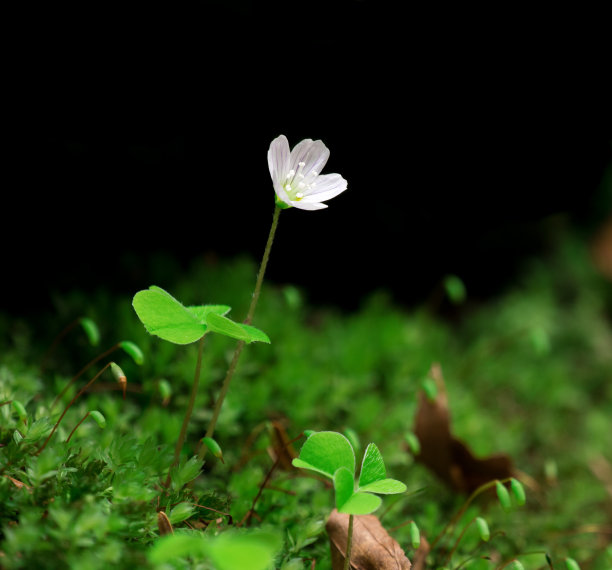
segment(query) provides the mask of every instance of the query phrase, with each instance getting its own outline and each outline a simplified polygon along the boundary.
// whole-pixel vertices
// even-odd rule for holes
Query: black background
[[[107,287],[127,294],[151,284],[147,272],[155,252],[167,252],[186,268],[193,259],[249,254],[260,260],[275,204],[265,156],[272,138],[285,133],[292,146],[304,138],[322,139],[332,152],[325,171],[343,174],[350,186],[323,211],[283,211],[267,277],[305,287],[313,301],[353,307],[373,289],[389,288],[400,303],[422,302],[445,273],[459,273],[475,296],[492,295],[512,279],[522,259],[545,251],[551,239],[549,218],[560,215],[588,233],[602,216],[600,183],[610,159],[610,56],[603,16],[480,9],[413,8],[401,13],[375,1],[339,2],[208,2],[195,7],[67,9],[14,16],[15,38],[10,57],[15,73],[6,88],[15,101],[5,109],[6,177],[3,192],[3,310],[19,312],[49,306],[51,292]]]

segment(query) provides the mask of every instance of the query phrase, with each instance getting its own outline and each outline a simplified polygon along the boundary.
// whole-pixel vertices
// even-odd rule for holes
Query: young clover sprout
[[[373,513],[383,502],[376,494],[394,494],[406,492],[406,487],[402,482],[387,477],[382,455],[374,443],[368,445],[364,454],[358,481],[355,486],[355,455],[352,445],[344,435],[336,432],[324,431],[311,433],[302,448],[299,457],[292,461],[295,467],[311,470],[332,479],[335,491],[335,501],[338,512],[349,514],[349,525],[345,565],[345,569],[350,568],[350,557],[353,516]]]
[[[270,342],[268,336],[260,330],[247,324],[237,323],[225,316],[231,309],[226,305],[215,305],[185,306],[167,292],[156,286],[152,286],[147,290],[143,290],[136,293],[133,299],[133,308],[148,332],[174,344],[189,344],[200,340],[193,384],[187,409],[176,446],[174,457],[171,467],[178,464],[188,425],[196,399],[200,375],[204,337],[210,332],[215,332],[246,342]],[[167,487],[170,483],[170,470],[166,482]]]
[[[347,187],[347,181],[338,174],[320,174],[331,153],[321,140],[314,141],[310,139],[301,140],[290,152],[288,140],[283,134],[272,141],[268,153],[268,164],[276,196],[277,205],[281,208],[287,208],[294,207],[305,210],[316,210],[328,207],[322,203],[342,193]]]

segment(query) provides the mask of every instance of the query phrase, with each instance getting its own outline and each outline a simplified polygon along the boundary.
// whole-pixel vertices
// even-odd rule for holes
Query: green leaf
[[[354,474],[355,468],[355,457],[353,449],[346,437],[339,433],[328,431],[314,432],[305,442],[300,452],[299,458],[293,460],[293,465],[297,467],[311,470],[322,474],[332,479],[339,468],[344,467],[351,473]]]
[[[190,518],[195,510],[195,506],[193,504],[186,502],[180,502],[171,510],[168,516],[170,523],[174,525]]]
[[[89,318],[84,317],[80,319],[80,324],[87,336],[89,341],[92,346],[98,346],[100,339],[100,334],[99,330],[97,326],[93,320]]]
[[[260,330],[249,325],[237,323],[228,318],[213,312],[206,314],[206,323],[210,330],[230,337],[250,343],[256,341],[270,343],[268,336]]]
[[[206,546],[206,539],[200,534],[171,534],[165,536],[158,540],[148,552],[148,557],[151,563],[156,564],[161,564],[186,557],[193,557],[199,559],[203,559]]]
[[[359,487],[360,489],[371,483],[382,480],[386,478],[386,471],[383,458],[378,448],[374,443],[370,443],[367,447],[363,458],[359,480]]]
[[[253,326],[244,324],[239,324],[247,333],[249,336],[249,340],[246,342],[263,342],[269,344],[271,342],[267,334]]]
[[[420,535],[420,531],[418,527],[414,521],[410,521],[409,530],[411,541],[412,548],[416,550],[420,547],[421,540]]]
[[[239,340],[248,341],[249,336],[246,330],[242,328],[239,324],[226,317],[213,313],[209,313],[206,317],[206,322],[210,330]]]
[[[354,475],[345,467],[341,467],[336,472],[333,479],[334,483],[336,506],[340,512],[343,506],[355,492],[354,485]]]
[[[407,489],[405,484],[397,480],[388,478],[377,481],[364,486],[359,486],[359,491],[384,494],[393,494],[404,493]]]
[[[148,332],[170,342],[177,344],[189,344],[198,340],[207,332],[207,327],[200,322],[199,315],[188,309],[168,293],[159,287],[152,286],[147,290],[139,291],[133,298],[133,307]]]
[[[358,491],[351,496],[338,511],[345,514],[360,515],[369,514],[378,509],[382,502],[381,498],[372,494]]]
[[[267,570],[270,566],[276,553],[280,550],[281,542],[277,536],[270,533],[260,532],[244,534],[226,532],[212,540],[206,542],[206,551],[217,570],[234,570],[238,569],[261,570]]]
[[[201,324],[206,325],[206,318],[209,313],[214,313],[223,316],[227,314],[231,309],[231,307],[227,305],[201,305],[199,306],[191,306],[187,307],[187,310],[194,314]]]

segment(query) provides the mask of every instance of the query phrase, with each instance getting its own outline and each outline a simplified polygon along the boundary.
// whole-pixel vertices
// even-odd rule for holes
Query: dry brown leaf
[[[272,446],[267,449],[268,453],[273,460],[278,462],[278,467],[283,470],[288,471],[294,470],[292,460],[298,456],[287,433],[285,423],[278,420],[272,420],[269,426],[269,430]]]
[[[441,479],[456,491],[470,493],[491,480],[516,476],[510,457],[505,454],[497,454],[481,459],[475,457],[466,444],[451,435],[448,399],[440,365],[436,363],[431,366],[430,375],[436,384],[438,392],[436,398],[432,401],[421,391],[419,395],[419,404],[416,416],[414,431],[419,440],[421,449],[416,459],[428,467]]]
[[[416,552],[413,556],[412,570],[424,570],[427,568],[426,563],[426,558],[430,551],[430,547],[429,543],[421,533],[420,540],[420,545]]]
[[[350,568],[354,570],[411,570],[411,563],[398,543],[389,535],[375,515],[354,515],[353,531]],[[344,565],[348,533],[349,515],[340,513],[334,508],[326,524],[326,528],[330,541],[333,570],[342,570]]]

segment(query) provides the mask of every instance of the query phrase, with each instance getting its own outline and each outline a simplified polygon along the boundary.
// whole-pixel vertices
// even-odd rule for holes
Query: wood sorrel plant
[[[321,140],[304,139],[291,150],[287,139],[283,134],[272,141],[267,154],[269,169],[275,193],[275,205],[273,219],[261,264],[258,273],[255,287],[245,321],[246,325],[251,323],[260,294],[262,284],[278,222],[280,210],[294,207],[304,210],[316,210],[328,207],[323,202],[335,197],[347,188],[347,181],[338,174],[320,175],[321,171],[327,162],[330,152]],[[205,437],[212,438],[220,412],[244,345],[244,341],[239,341],[236,347],[219,395]],[[198,458],[203,459],[208,449],[206,445],[201,445]]]
[[[320,172],[328,160],[330,152],[321,140],[304,139],[291,151],[286,137],[282,135],[272,141],[268,153],[268,163],[275,193],[276,204],[271,227],[258,274],[250,306],[244,324],[234,322],[224,316],[230,309],[225,305],[207,305],[196,307],[185,307],[164,290],[154,286],[135,295],[133,305],[139,317],[149,332],[173,343],[186,344],[200,340],[193,385],[188,407],[175,451],[174,464],[178,462],[198,388],[202,356],[204,335],[211,330],[239,340],[218,397],[205,436],[207,442],[212,439],[221,408],[245,343],[256,341],[270,342],[265,333],[250,326],[259,297],[281,209],[293,207],[305,210],[316,210],[328,207],[323,202],[336,196],[347,188],[347,182],[338,174],[321,175]],[[201,445],[197,458],[203,459],[210,445]]]
[[[373,513],[381,504],[383,500],[375,494],[398,494],[406,491],[405,483],[387,477],[384,461],[380,452],[374,442],[368,445],[364,454],[357,486],[355,486],[355,467],[356,461],[354,449],[348,439],[340,433],[328,431],[312,433],[302,447],[299,457],[293,460],[293,466],[317,472],[333,480],[336,507],[339,513],[349,514],[349,520],[346,555],[344,569],[350,568],[350,556],[352,540],[353,516]]]
[[[209,332],[215,332],[238,339],[242,342],[270,342],[268,336],[262,331],[251,326],[234,322],[225,316],[231,309],[226,305],[203,305],[186,307],[164,290],[156,286],[152,286],[147,290],[138,291],[133,299],[133,307],[148,332],[174,344],[189,344],[200,340],[193,384],[187,409],[176,446],[172,467],[178,463],[197,394],[200,376],[204,339]],[[165,485],[170,484],[170,470]]]

